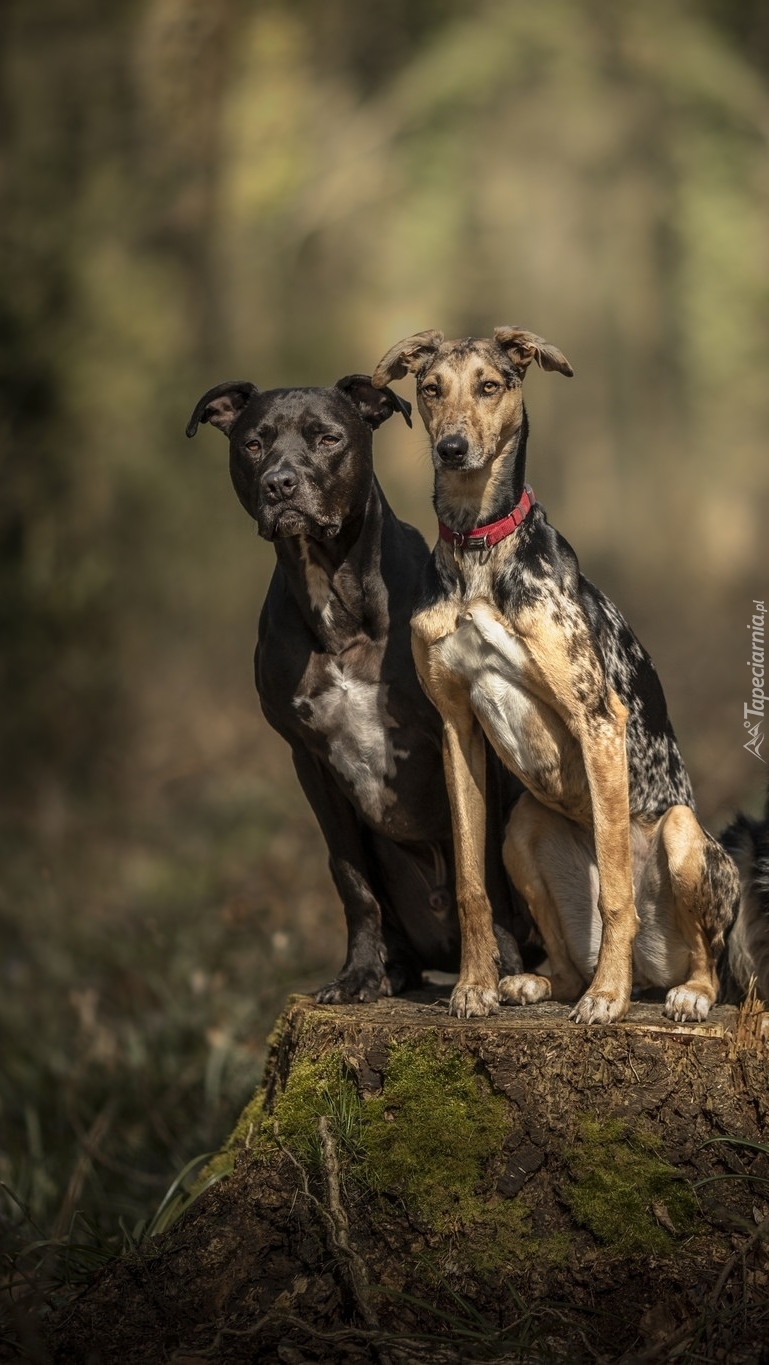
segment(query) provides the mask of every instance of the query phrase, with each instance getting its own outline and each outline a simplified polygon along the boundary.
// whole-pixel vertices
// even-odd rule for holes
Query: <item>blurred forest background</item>
[[[370,371],[386,347],[414,329],[486,335],[495,324],[520,323],[559,345],[574,365],[575,379],[530,375],[531,478],[553,521],[577,548],[584,570],[616,599],[657,661],[705,820],[717,829],[736,807],[760,809],[765,768],[742,747],[751,602],[768,597],[769,462],[769,9],[759,0],[475,0],[324,0],[6,0],[0,16],[0,440],[3,474],[0,526],[2,888],[0,892],[0,1180],[0,1231],[12,1242],[67,1234],[77,1209],[106,1232],[151,1210],[184,1161],[218,1144],[259,1074],[267,1032],[288,990],[318,986],[341,962],[343,930],[320,839],[294,780],[288,752],[263,724],[251,685],[256,618],[273,560],[230,490],[223,438],[206,428],[189,444],[183,427],[200,393],[225,378],[251,378],[261,386],[329,383],[348,371]],[[377,437],[379,477],[397,511],[434,536],[425,434],[393,423]]]

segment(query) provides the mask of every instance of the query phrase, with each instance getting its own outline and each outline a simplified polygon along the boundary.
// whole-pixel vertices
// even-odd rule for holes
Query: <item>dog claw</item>
[[[499,984],[499,998],[501,1003],[512,1005],[522,1005],[533,1004],[551,998],[551,984],[547,978],[531,973],[519,973],[514,975],[509,975],[502,978]]]
[[[609,1024],[623,1018],[627,1009],[627,1002],[616,996],[599,993],[592,994],[588,992],[579,1000],[570,1013],[569,1018],[576,1023],[589,1024]]]
[[[458,983],[452,993],[449,1005],[449,1013],[459,1018],[482,1017],[498,1013],[499,1003],[497,990],[485,987],[468,985],[464,986]]]
[[[689,988],[681,986],[673,989],[668,992],[663,1010],[664,1016],[676,1022],[702,1022],[708,1015],[711,1003],[707,996]]]

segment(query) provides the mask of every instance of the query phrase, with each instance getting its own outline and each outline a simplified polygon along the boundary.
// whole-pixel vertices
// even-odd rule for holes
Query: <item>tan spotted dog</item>
[[[418,408],[431,439],[440,534],[412,621],[412,646],[421,683],[444,719],[443,754],[452,813],[462,945],[461,973],[450,1004],[457,1016],[486,1015],[502,1003],[528,1003],[551,997],[576,1002],[571,1017],[582,1023],[607,1023],[624,1017],[633,985],[666,989],[665,1014],[677,1020],[704,1020],[717,994],[716,958],[739,897],[736,868],[724,849],[702,829],[654,665],[614,605],[581,574],[574,550],[554,528],[524,482],[528,424],[521,392],[529,363],[570,376],[573,369],[558,349],[528,331],[504,325],[489,339],[446,340],[438,330],[419,333],[399,342],[380,360],[372,379],[382,387],[410,372],[416,376]],[[484,800],[484,733],[505,764],[527,787],[508,821],[503,855],[513,883],[527,901],[548,953],[551,974],[500,975],[483,872]]]

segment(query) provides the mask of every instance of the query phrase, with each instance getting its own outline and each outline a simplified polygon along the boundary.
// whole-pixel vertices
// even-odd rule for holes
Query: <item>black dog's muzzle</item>
[[[263,475],[260,481],[260,488],[263,499],[267,504],[274,506],[291,500],[296,493],[299,483],[299,477],[290,464],[284,462]]]

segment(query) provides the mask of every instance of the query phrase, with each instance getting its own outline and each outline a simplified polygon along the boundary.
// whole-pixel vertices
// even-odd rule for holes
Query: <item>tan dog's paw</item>
[[[608,1024],[623,1018],[627,1010],[627,1002],[615,994],[610,994],[606,992],[586,992],[570,1012],[569,1018],[576,1023],[589,1024]]]
[[[680,986],[670,990],[666,997],[663,1014],[672,1020],[679,1022],[700,1022],[706,1019],[710,1008],[711,1002],[706,994],[685,986]]]
[[[482,1017],[498,1013],[499,1003],[497,989],[478,985],[466,984],[458,982],[452,993],[449,1005],[449,1013],[460,1018]]]
[[[512,1005],[522,1005],[533,1004],[551,998],[551,984],[548,978],[531,973],[520,973],[503,977],[499,984],[499,998],[501,1003]]]

